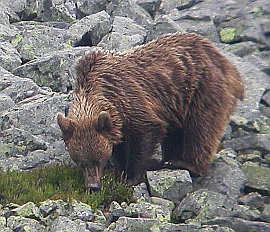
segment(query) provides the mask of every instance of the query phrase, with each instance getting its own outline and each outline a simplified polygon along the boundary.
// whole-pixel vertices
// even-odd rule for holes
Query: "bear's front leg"
[[[153,160],[152,158],[154,154],[157,150],[157,147],[159,142],[156,134],[147,134],[147,135],[131,136],[130,137],[128,141],[127,148],[127,166],[126,170],[127,180],[127,184],[130,186],[136,185],[142,182],[144,182],[145,178],[146,171],[150,169],[149,168],[153,169]],[[156,169],[160,169],[162,166],[160,163]]]
[[[113,149],[114,170],[115,177],[117,182],[120,183],[126,180],[127,159],[127,144],[126,142],[122,142],[122,143],[115,145]]]

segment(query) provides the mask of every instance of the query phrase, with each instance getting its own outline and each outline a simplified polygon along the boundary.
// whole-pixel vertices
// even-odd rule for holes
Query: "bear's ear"
[[[62,131],[64,138],[68,138],[72,136],[75,127],[73,121],[65,117],[61,114],[58,114],[57,119],[59,126]]]
[[[102,111],[98,116],[98,117],[94,125],[95,128],[97,132],[102,133],[110,132],[112,128],[112,122],[111,117],[109,113],[105,111]]]

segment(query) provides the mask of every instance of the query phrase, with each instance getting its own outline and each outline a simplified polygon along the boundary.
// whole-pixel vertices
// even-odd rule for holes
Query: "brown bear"
[[[100,179],[107,162],[112,155],[114,161],[116,177],[120,178],[123,174],[130,186],[142,182],[146,170],[150,168],[152,157],[158,145],[161,144],[163,158],[161,164],[156,166],[157,170],[163,164],[177,168],[187,169],[195,176],[203,175],[207,170],[211,157],[215,153],[229,116],[237,105],[237,99],[243,100],[244,90],[241,77],[235,67],[207,40],[193,33],[175,33],[173,34],[165,34],[158,39],[141,46],[136,47],[127,52],[119,53],[111,53],[93,49],[88,52],[77,62],[76,69],[77,73],[76,88],[73,101],[66,115],[58,114],[58,123],[63,133],[63,138],[72,158],[84,172],[86,188],[93,192],[100,189]]]

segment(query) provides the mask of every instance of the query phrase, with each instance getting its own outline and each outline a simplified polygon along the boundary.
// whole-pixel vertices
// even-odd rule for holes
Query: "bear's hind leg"
[[[192,163],[187,161],[185,156],[183,153],[185,144],[184,141],[184,134],[182,129],[177,129],[179,130],[170,131],[164,138],[161,145],[162,146],[163,166],[164,168],[175,169],[184,169],[189,171],[195,176],[199,176],[200,174],[197,170]]]
[[[177,134],[173,134],[173,137],[169,136],[166,140],[172,139],[173,143],[171,144],[172,148],[171,147],[172,153],[170,154],[165,154],[164,161],[166,162],[164,167],[179,168],[184,168],[190,171],[193,176],[200,176],[206,173],[208,169],[211,158],[216,151],[219,144],[220,139],[227,122],[227,116],[226,112],[218,111],[214,112],[205,110],[206,111],[200,114],[193,109],[190,109],[189,115],[186,120],[184,125],[183,125],[181,133]],[[165,150],[168,146],[169,142],[166,143]]]

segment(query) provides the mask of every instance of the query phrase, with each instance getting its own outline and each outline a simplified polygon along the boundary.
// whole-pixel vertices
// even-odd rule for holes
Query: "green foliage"
[[[67,165],[62,165],[60,166],[54,166],[38,168],[27,171],[10,171],[6,172],[0,171],[0,204],[14,203],[19,204],[23,204],[30,201],[38,203],[47,199],[53,199],[51,200],[61,199],[67,202],[71,202],[73,198],[89,205],[94,209],[101,205],[107,206],[113,200],[120,202],[125,201],[130,203],[132,196],[131,190],[124,185],[115,183],[112,173],[106,173],[102,179],[102,188],[98,193],[90,194],[85,191],[84,186],[84,178],[82,172],[76,168],[73,168]]]

